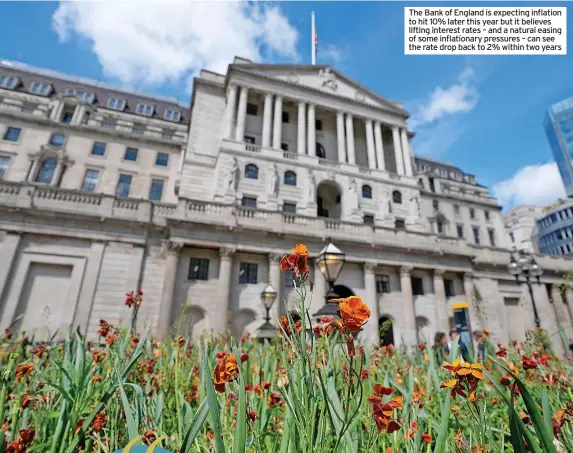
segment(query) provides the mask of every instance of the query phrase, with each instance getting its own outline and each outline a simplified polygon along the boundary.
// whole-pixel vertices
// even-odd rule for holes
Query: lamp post
[[[535,259],[533,255],[522,250],[519,250],[517,258],[512,254],[508,268],[508,272],[513,275],[518,283],[520,282],[520,276],[523,275],[529,291],[532,302],[536,327],[541,328],[541,323],[537,309],[531,284],[531,281],[534,277],[540,285],[540,278],[543,273],[543,271]]]
[[[346,255],[331,242],[330,237],[329,240],[328,245],[324,247],[317,259],[320,271],[328,283],[328,290],[325,296],[325,304],[318,312],[314,314],[315,317],[330,316],[337,317],[338,304],[330,301],[339,297],[334,290],[334,285],[345,263]]]
[[[262,303],[265,308],[266,312],[265,321],[261,327],[259,327],[257,337],[264,341],[274,337],[276,333],[276,329],[270,321],[270,316],[269,312],[277,298],[277,292],[270,283],[261,293],[260,297]]]

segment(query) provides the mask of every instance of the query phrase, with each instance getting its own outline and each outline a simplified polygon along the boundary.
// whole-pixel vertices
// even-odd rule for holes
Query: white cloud
[[[54,28],[62,42],[78,37],[89,41],[106,74],[128,84],[139,83],[153,85],[184,79],[204,68],[217,72],[224,72],[235,55],[259,62],[266,58],[286,57],[289,61],[298,60],[296,48],[299,35],[278,6],[248,2],[220,2],[162,1],[153,2],[120,1],[108,2],[93,2],[89,1],[61,2],[52,19]]]
[[[503,207],[507,209],[522,204],[544,205],[566,197],[565,190],[556,163],[551,162],[544,164],[527,166],[520,169],[510,178],[495,184],[492,188],[495,197],[498,198]]]
[[[474,73],[471,67],[466,67],[457,77],[457,82],[447,88],[443,88],[439,86],[435,87],[429,97],[427,102],[419,104],[415,109],[416,113],[410,123],[410,127],[414,127],[432,123],[444,117],[458,113],[465,113],[471,111],[476,107],[479,97],[475,84],[473,83]]]

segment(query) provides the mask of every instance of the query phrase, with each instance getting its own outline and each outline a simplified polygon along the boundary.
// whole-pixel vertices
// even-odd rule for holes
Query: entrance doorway
[[[393,323],[392,319],[386,316],[382,316],[379,320],[378,325],[380,340],[382,346],[394,345],[394,340]]]
[[[340,220],[341,214],[341,193],[337,184],[329,181],[321,182],[317,189],[317,216],[322,217],[331,218],[336,220]]]

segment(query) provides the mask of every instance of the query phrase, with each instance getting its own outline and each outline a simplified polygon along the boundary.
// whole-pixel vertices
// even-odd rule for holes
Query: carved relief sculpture
[[[274,164],[271,173],[269,181],[269,192],[270,194],[275,196],[278,194],[279,184],[279,177],[278,170],[276,164]]]
[[[359,209],[359,202],[360,204],[359,197],[357,184],[355,178],[352,178],[349,187],[351,204],[352,212],[354,212]]]
[[[322,87],[325,87],[331,89],[331,90],[336,92],[338,87],[336,79],[336,76],[332,73],[330,68],[324,68],[326,69],[321,69],[319,72],[319,76],[325,78],[325,79],[322,83]]]
[[[420,205],[420,201],[418,197],[415,196],[410,199],[410,213],[412,217],[414,217],[418,218],[421,216]]]
[[[308,204],[314,204],[316,200],[316,180],[314,174],[312,170],[309,171],[308,186]]]

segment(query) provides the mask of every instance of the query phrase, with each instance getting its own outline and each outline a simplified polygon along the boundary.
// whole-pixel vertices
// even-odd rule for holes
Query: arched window
[[[393,203],[400,204],[402,203],[402,195],[400,191],[396,190],[392,192],[392,197]]]
[[[62,134],[53,134],[51,137],[49,144],[54,147],[60,147],[64,146],[65,140],[65,136]]]
[[[256,165],[252,164],[248,164],[245,168],[245,178],[252,179],[258,179],[258,168]]]
[[[362,197],[366,199],[372,199],[372,190],[371,186],[367,185],[363,185],[362,188]]]
[[[284,174],[284,184],[287,185],[296,186],[297,184],[297,176],[295,172],[293,171],[286,171]]]
[[[51,184],[57,165],[57,158],[49,158],[44,160],[43,160],[41,164],[38,172],[35,179],[35,182],[46,184]]]
[[[326,158],[326,154],[325,149],[323,145],[317,142],[316,143],[316,156],[320,158]]]

